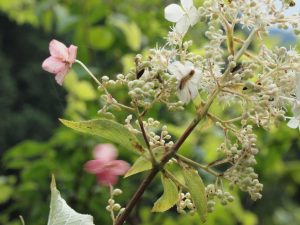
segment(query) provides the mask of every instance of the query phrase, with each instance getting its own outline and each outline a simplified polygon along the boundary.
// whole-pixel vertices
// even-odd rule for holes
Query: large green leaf
[[[202,222],[206,222],[207,212],[207,202],[205,190],[205,187],[201,178],[196,170],[188,168],[183,170],[184,177],[186,185],[187,186],[196,209],[200,216]]]
[[[86,214],[82,214],[78,213],[70,207],[68,205],[65,200],[61,197],[60,192],[57,190],[55,180],[53,175],[51,185],[51,196],[50,211],[47,225],[94,225],[92,216]]]
[[[175,205],[178,200],[178,189],[176,185],[171,179],[167,177],[162,174],[161,177],[162,182],[164,190],[164,192],[162,196],[156,201],[152,209],[152,212],[162,212],[166,211]]]
[[[136,136],[129,132],[123,125],[111,120],[103,119],[99,119],[79,122],[64,120],[65,119],[60,119],[60,120],[64,125],[77,131],[93,135],[99,136],[108,140],[114,143],[120,144],[122,146],[130,150],[141,150],[142,152],[142,146],[140,145],[138,140]]]

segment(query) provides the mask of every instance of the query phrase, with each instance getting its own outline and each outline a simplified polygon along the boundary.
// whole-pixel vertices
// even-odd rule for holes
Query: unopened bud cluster
[[[114,219],[124,212],[125,208],[122,208],[120,204],[116,202],[115,203],[114,197],[117,196],[121,195],[123,192],[122,190],[118,189],[112,189],[111,191],[111,195],[107,203],[109,204],[106,206],[106,210],[112,213],[111,214],[111,215],[113,218]],[[116,213],[116,217],[115,215]]]
[[[177,212],[180,214],[185,214],[189,213],[190,215],[194,215],[195,213],[195,207],[192,201],[191,196],[189,192],[185,193],[180,193],[179,196],[179,200],[177,204]]]
[[[216,200],[218,200],[222,205],[226,205],[230,202],[234,202],[234,198],[229,192],[225,192],[220,188],[213,184],[209,184],[205,189],[207,197],[207,202],[208,212],[213,212],[215,208]]]

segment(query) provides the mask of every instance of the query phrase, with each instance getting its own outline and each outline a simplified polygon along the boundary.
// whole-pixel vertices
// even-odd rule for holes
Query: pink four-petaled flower
[[[111,144],[100,144],[95,147],[93,154],[94,160],[90,160],[85,164],[84,169],[88,172],[96,175],[97,180],[100,184],[105,185],[107,186],[116,184],[118,180],[118,176],[123,175],[127,172],[130,167],[130,166],[126,161],[120,160],[116,160],[117,156],[117,151],[115,147]]]
[[[68,48],[62,43],[56,40],[52,40],[49,45],[50,57],[49,57],[43,62],[42,67],[45,71],[55,74],[55,79],[60,86],[63,82],[72,65],[75,61],[77,53],[77,47],[71,44],[69,48]]]

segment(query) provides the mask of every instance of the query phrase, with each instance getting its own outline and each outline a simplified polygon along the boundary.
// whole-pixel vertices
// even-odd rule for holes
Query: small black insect
[[[138,71],[137,70],[136,77],[138,79],[144,74],[145,70],[144,68],[142,69]]]

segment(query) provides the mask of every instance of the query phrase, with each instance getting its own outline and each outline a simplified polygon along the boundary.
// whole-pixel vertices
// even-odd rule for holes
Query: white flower
[[[199,14],[196,8],[193,3],[193,0],[181,0],[181,2],[182,8],[180,5],[176,4],[172,4],[168,5],[165,9],[165,17],[168,21],[176,23],[175,30],[182,35],[184,35],[187,31],[189,27],[189,26],[193,26],[198,22],[199,18]]]
[[[195,68],[193,63],[186,61],[184,64],[178,61],[174,62],[168,66],[168,70],[171,74],[175,76],[178,82],[178,96],[181,101],[185,103],[189,102],[197,96],[199,87],[199,83],[201,75],[202,74],[200,70]]]

